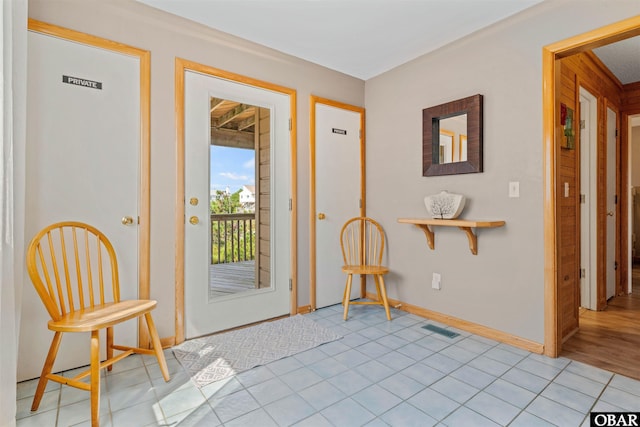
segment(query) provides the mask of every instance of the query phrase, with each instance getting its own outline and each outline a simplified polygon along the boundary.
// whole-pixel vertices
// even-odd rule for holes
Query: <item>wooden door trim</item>
[[[290,305],[290,315],[297,315],[297,165],[296,90],[212,67],[195,62],[180,58],[175,59],[175,109],[176,131],[176,213],[175,219],[176,241],[175,274],[175,345],[185,340],[184,324],[184,272],[185,200],[185,175],[184,104],[185,97],[184,84],[185,71],[192,71],[235,82],[288,95],[290,102],[290,167],[291,171],[290,196],[291,233],[290,240],[290,276],[291,282]]]
[[[309,218],[310,230],[310,307],[312,311],[317,309],[316,293],[316,214],[316,130],[316,105],[321,104],[355,112],[360,114],[360,128],[361,132],[360,139],[360,186],[361,190],[360,195],[362,202],[360,209],[360,216],[366,216],[366,189],[365,134],[365,108],[313,95],[310,95],[310,214]],[[362,279],[361,284],[361,293],[363,298],[365,293],[365,283]]]
[[[150,52],[121,43],[29,18],[27,30],[47,35],[139,58],[140,70],[140,100],[140,135],[139,168],[138,233],[138,298],[147,300],[150,296],[150,138]],[[139,346],[146,348],[150,346],[150,340],[146,326],[143,322],[138,321],[138,336]]]
[[[551,357],[557,357],[561,349],[561,335],[559,331],[557,285],[558,264],[556,211],[557,207],[556,195],[558,146],[555,142],[555,116],[556,112],[555,103],[557,87],[556,80],[558,69],[555,62],[561,58],[631,37],[640,35],[640,15],[610,25],[545,46],[542,51],[543,83],[543,207],[544,241],[544,354]]]

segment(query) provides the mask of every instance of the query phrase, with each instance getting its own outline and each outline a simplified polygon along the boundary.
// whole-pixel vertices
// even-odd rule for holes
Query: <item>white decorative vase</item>
[[[461,213],[465,204],[465,196],[458,194],[450,193],[446,191],[442,191],[438,194],[424,197],[424,202],[427,210],[430,216],[435,219],[456,219]]]

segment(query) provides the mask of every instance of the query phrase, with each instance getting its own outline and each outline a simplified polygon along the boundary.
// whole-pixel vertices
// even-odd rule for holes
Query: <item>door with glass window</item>
[[[185,338],[191,338],[287,314],[290,309],[290,212],[289,207],[290,171],[289,96],[276,92],[227,80],[201,73],[185,71],[185,246],[184,250],[185,326]]]

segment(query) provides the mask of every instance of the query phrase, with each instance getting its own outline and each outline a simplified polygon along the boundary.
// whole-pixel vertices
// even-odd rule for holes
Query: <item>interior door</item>
[[[606,298],[607,300],[615,295],[616,283],[616,227],[617,215],[616,211],[617,185],[617,113],[609,107],[607,107],[607,134],[606,169],[607,173],[606,184],[606,213],[607,217],[606,222]]]
[[[26,172],[26,235],[28,239],[47,224],[65,220],[77,220],[93,224],[107,235],[115,247],[119,263],[121,298],[138,298],[138,213],[141,136],[141,61],[139,57],[84,44],[30,30],[28,36],[28,84]],[[19,379],[39,377],[53,334],[45,327],[49,317],[33,288],[26,278],[23,299],[18,363]],[[53,372],[86,365],[89,359],[88,334],[65,334]],[[135,321],[116,326],[115,335],[118,342],[127,345],[137,345],[137,325]],[[134,220],[127,226],[120,222],[124,216]]]
[[[290,181],[290,100],[288,95],[191,71],[185,71],[185,240],[184,244],[185,320],[185,337],[191,338],[287,314],[290,310]],[[269,112],[264,126],[269,127],[268,150],[258,155],[264,162],[256,161],[257,168],[269,174],[268,186],[262,194],[257,194],[259,210],[266,209],[269,220],[261,222],[258,213],[259,240],[268,244],[263,250],[270,255],[261,263],[262,273],[268,275],[267,286],[260,286],[260,271],[256,275],[256,287],[242,292],[220,295],[211,292],[212,280],[212,260],[218,256],[213,250],[212,230],[219,230],[211,221],[211,186],[216,177],[211,173],[212,117],[212,103],[214,99],[232,100],[244,106],[254,106]],[[230,273],[232,283],[235,276]],[[260,248],[256,256],[260,258]]]
[[[315,280],[315,305],[311,308],[319,308],[342,302],[346,276],[341,270],[343,263],[339,238],[341,228],[347,220],[364,214],[364,109],[312,96],[312,145],[315,173],[313,198],[315,203],[315,216],[312,233],[315,237],[312,249],[312,280]],[[360,296],[359,286],[353,286],[351,298],[356,298]]]
[[[580,306],[592,310],[597,310],[597,247],[596,243],[597,229],[597,191],[597,98],[580,86],[580,187],[581,199],[580,208],[581,231],[580,248],[581,252],[580,299]]]

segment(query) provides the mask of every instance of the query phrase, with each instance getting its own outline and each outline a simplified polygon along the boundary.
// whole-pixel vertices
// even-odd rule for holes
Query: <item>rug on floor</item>
[[[196,385],[202,387],[210,383],[229,377],[246,370],[275,361],[341,338],[342,336],[301,315],[298,315],[270,322],[266,322],[246,328],[187,341],[173,348],[174,356],[188,372]]]

